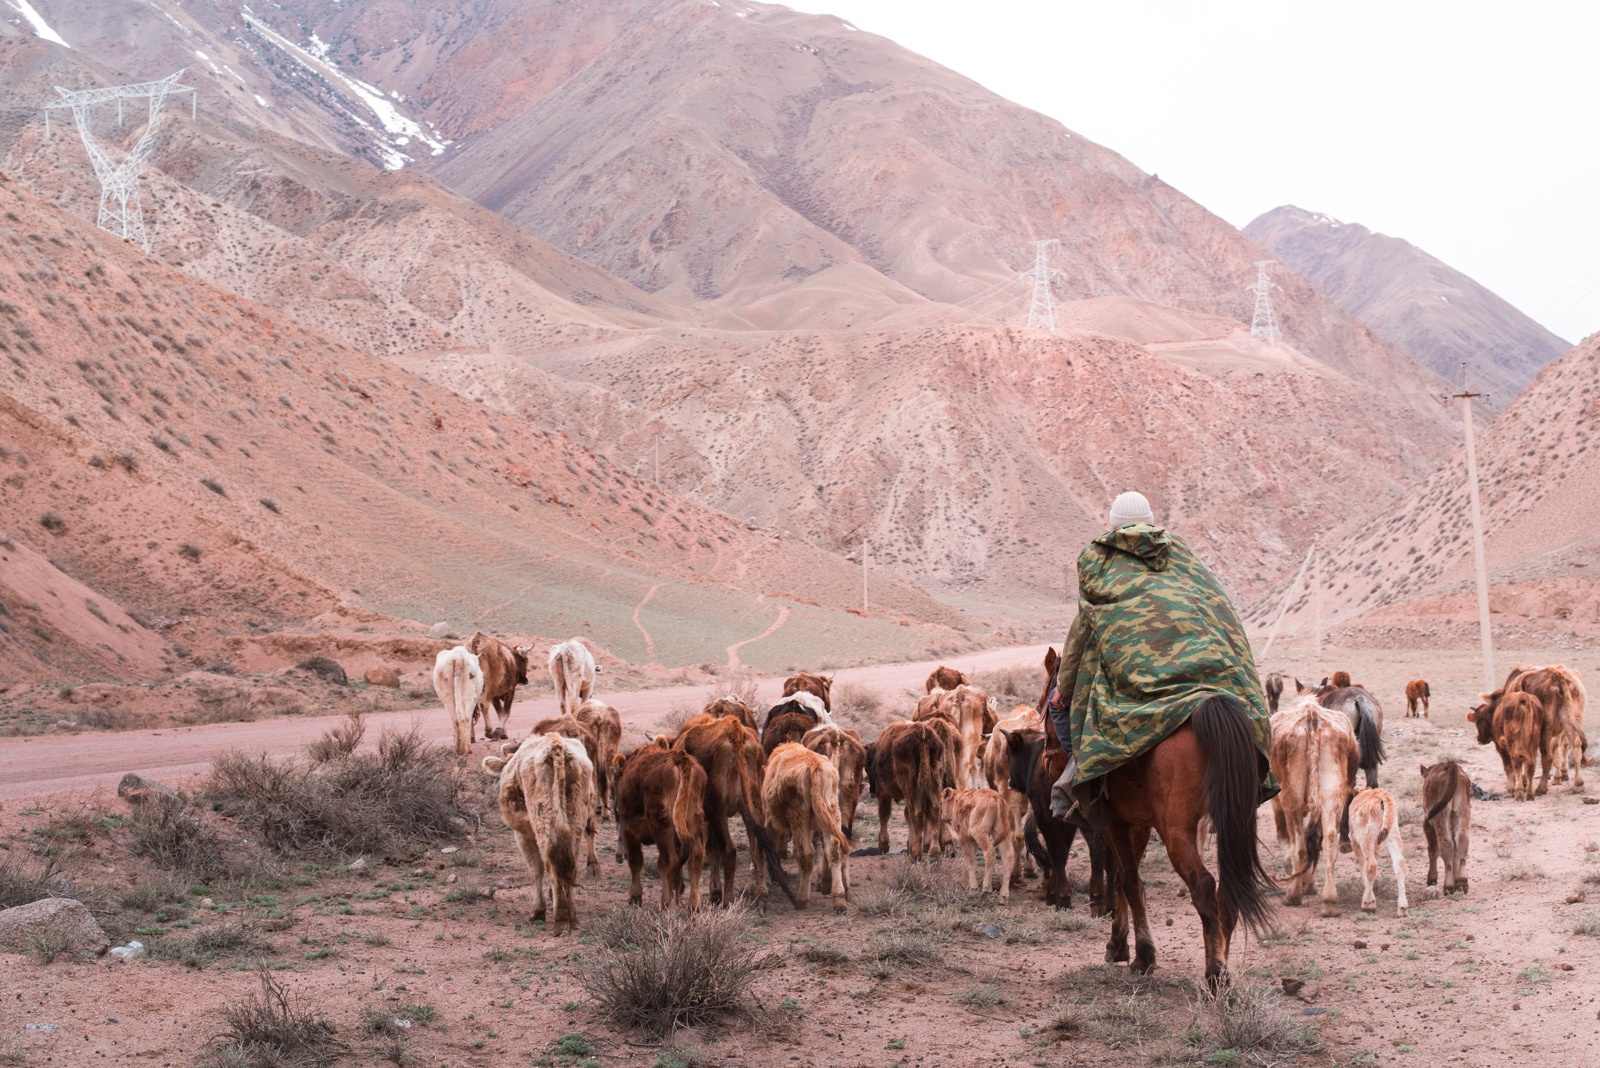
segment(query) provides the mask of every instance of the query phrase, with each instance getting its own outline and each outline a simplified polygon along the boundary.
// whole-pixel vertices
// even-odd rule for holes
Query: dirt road
[[[300,717],[111,733],[61,734],[0,740],[0,802],[111,788],[129,771],[169,783],[204,774],[217,754],[232,749],[287,754],[327,731],[340,717]],[[602,674],[599,697],[617,706],[628,732],[638,735],[655,727],[672,709],[705,697],[707,687],[700,685],[607,694]],[[925,678],[937,663],[929,661],[840,670],[835,677],[838,682],[852,681],[873,687],[895,702],[906,688],[921,691]],[[451,737],[448,718],[440,707],[368,715],[369,738],[375,738],[382,728],[418,724],[429,738],[447,744]],[[942,661],[969,672],[1023,664],[1041,664],[1045,645],[998,649]],[[512,714],[513,732],[526,730],[540,719],[558,712],[554,695],[515,703]],[[781,693],[782,676],[762,679],[759,694],[764,701],[773,702]]]

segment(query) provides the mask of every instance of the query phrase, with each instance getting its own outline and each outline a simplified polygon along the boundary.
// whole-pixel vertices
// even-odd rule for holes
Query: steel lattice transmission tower
[[[48,137],[50,112],[64,107],[71,110],[75,123],[102,189],[97,224],[108,232],[138,244],[148,252],[149,242],[144,226],[138,186],[139,177],[152,155],[166,97],[174,93],[196,93],[195,88],[176,84],[184,72],[180,70],[167,78],[154,82],[76,91],[56,86],[60,98],[45,105]],[[117,104],[119,126],[122,122],[123,100],[147,98],[148,116],[144,132],[134,146],[117,162],[112,161],[94,136],[91,123],[93,109],[113,101]],[[192,98],[192,112],[197,106],[197,96]]]
[[[1020,273],[1019,278],[1025,281],[1032,278],[1033,287],[1027,326],[1054,329],[1056,325],[1051,285],[1054,279],[1065,276],[1063,271],[1049,265],[1049,249],[1059,243],[1058,239],[1032,241],[1036,251],[1034,266],[1029,270]]]
[[[1248,291],[1255,293],[1255,303],[1250,332],[1251,338],[1260,337],[1265,338],[1269,346],[1275,346],[1281,337],[1270,295],[1273,289],[1281,289],[1269,277],[1268,270],[1276,261],[1255,261],[1258,272],[1256,284],[1246,287]]]

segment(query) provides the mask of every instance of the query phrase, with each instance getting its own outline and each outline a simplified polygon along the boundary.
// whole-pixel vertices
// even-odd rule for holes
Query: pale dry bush
[[[1042,667],[1013,664],[1006,667],[974,673],[971,683],[993,699],[1003,715],[1017,704],[1037,705],[1045,682],[1045,675]]]
[[[864,741],[871,741],[890,723],[901,717],[888,704],[880,691],[863,683],[843,682],[833,687],[830,694],[833,716],[841,726],[858,730]]]

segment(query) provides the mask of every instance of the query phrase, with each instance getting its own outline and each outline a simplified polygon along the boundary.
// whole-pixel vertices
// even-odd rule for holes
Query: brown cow
[[[1024,730],[1043,730],[1043,718],[1035,707],[1018,704],[1003,718],[999,719],[983,750],[982,768],[990,787],[998,791],[1012,808],[1014,830],[1012,879],[1035,875],[1034,859],[1024,846],[1023,831],[1030,803],[1027,797],[1010,787],[1011,776],[1008,734]]]
[[[643,747],[629,756],[618,755],[613,765],[618,771],[614,799],[619,837],[619,859],[625,856],[630,869],[629,903],[642,904],[643,845],[657,845],[663,911],[682,900],[685,873],[688,885],[687,910],[696,911],[700,904],[700,879],[705,859],[707,831],[704,815],[705,773],[695,759],[682,751]]]
[[[699,715],[684,723],[673,748],[691,754],[705,771],[707,783],[704,795],[704,811],[707,830],[707,849],[711,862],[710,898],[713,904],[732,901],[738,852],[727,827],[734,815],[742,819],[750,846],[754,894],[759,908],[764,911],[768,896],[766,876],[769,871],[786,895],[792,897],[772,841],[765,828],[761,801],[763,754],[755,733],[733,718]]]
[[[816,720],[808,715],[796,712],[778,712],[769,715],[765,728],[761,735],[761,745],[763,753],[768,756],[779,746],[783,744],[800,742],[808,731],[817,725]]]
[[[1407,705],[1407,710],[1406,714],[1408,718],[1419,718],[1419,708],[1421,718],[1429,718],[1429,704],[1431,692],[1428,682],[1424,679],[1416,679],[1407,683],[1405,690]]]
[[[597,812],[603,814],[610,809],[609,798],[610,769],[614,758],[620,747],[622,732],[620,716],[617,710],[600,701],[591,699],[584,702],[574,717],[580,725],[590,733],[595,743],[595,764],[597,771]]]
[[[1392,794],[1382,789],[1369,788],[1358,793],[1348,807],[1349,838],[1363,881],[1362,911],[1375,912],[1377,907],[1373,886],[1377,876],[1379,847],[1386,844],[1397,883],[1397,915],[1403,917],[1408,914],[1408,902],[1405,884],[1404,864],[1399,842],[1398,819],[1398,804]]]
[[[850,841],[854,842],[854,823],[864,780],[867,751],[860,741],[857,731],[819,724],[806,733],[801,744],[829,760],[837,773],[839,782],[839,807],[842,821],[841,829]]]
[[[1334,871],[1345,810],[1353,791],[1359,757],[1356,740],[1345,714],[1321,707],[1314,699],[1303,698],[1272,717],[1271,769],[1282,789],[1272,803],[1280,839],[1286,842],[1286,861],[1291,874],[1286,904],[1298,905],[1315,884],[1315,869],[1323,855],[1327,866],[1322,896],[1322,915],[1337,915],[1337,895]]]
[[[842,818],[839,806],[839,777],[832,763],[825,757],[793,742],[778,746],[771,755],[762,789],[763,801],[771,834],[792,838],[799,870],[796,908],[805,908],[809,902],[819,845],[822,856],[821,878],[828,885],[834,912],[845,912],[848,895],[848,860],[851,847],[841,828]]]
[[[969,684],[970,680],[966,674],[960,670],[941,665],[930,674],[925,683],[925,693],[931,693],[936,690],[952,690],[959,686]]]
[[[782,697],[787,698],[801,692],[808,692],[820,699],[826,711],[831,712],[831,703],[830,694],[833,677],[802,672],[785,680]]]
[[[878,849],[883,855],[889,852],[889,825],[895,801],[902,802],[909,833],[907,853],[915,858],[930,853],[939,837],[938,798],[943,785],[941,769],[944,757],[944,743],[928,723],[899,721],[886,726],[868,750],[867,776],[879,808]]]
[[[1348,688],[1353,685],[1350,674],[1343,670],[1334,672],[1331,678],[1331,687],[1336,689],[1343,688]]]
[[[1471,781],[1461,765],[1452,759],[1435,765],[1421,767],[1423,804],[1426,809],[1423,826],[1429,853],[1428,885],[1436,885],[1438,861],[1442,858],[1444,866],[1443,892],[1468,892],[1468,880],[1465,870],[1469,850],[1471,813]]]
[[[478,657],[483,676],[483,688],[474,715],[482,715],[486,738],[506,738],[509,715],[518,685],[527,684],[528,656],[533,646],[512,646],[476,630],[467,644],[467,649]],[[498,725],[490,730],[490,709],[495,712]]]
[[[573,890],[576,882],[578,848],[587,828],[592,837],[595,770],[579,740],[551,734],[524,740],[510,755],[488,756],[481,762],[485,771],[499,778],[498,802],[503,821],[512,831],[528,865],[535,892],[534,921],[546,919],[545,874],[554,885],[556,931],[574,923]]]
[[[941,818],[959,844],[964,858],[968,890],[977,889],[976,854],[981,851],[986,855],[983,890],[987,892],[995,875],[999,873],[999,904],[1008,904],[1011,877],[1015,859],[1013,854],[1016,831],[1011,807],[998,791],[987,789],[954,790],[946,788],[941,795]]]
[[[983,735],[993,722],[987,695],[981,690],[963,685],[949,691],[937,691],[920,698],[912,717],[915,723],[935,717],[946,718],[955,728],[956,745],[948,753],[950,770],[954,780],[952,785],[959,789],[973,789],[982,781],[979,766]]]
[[[1541,752],[1548,752],[1549,744],[1544,737],[1543,706],[1537,697],[1527,692],[1516,691],[1505,694],[1494,711],[1494,744],[1507,769],[1509,790],[1515,800],[1531,801],[1534,796],[1533,778]]]
[[[725,696],[708,703],[703,710],[703,714],[719,717],[733,717],[754,732],[758,730],[756,711],[735,697]]]
[[[1546,794],[1552,765],[1558,765],[1557,783],[1565,780],[1568,761],[1575,763],[1573,783],[1575,791],[1581,789],[1584,745],[1582,726],[1585,693],[1579,673],[1560,664],[1544,668],[1516,667],[1511,670],[1504,685],[1492,693],[1481,695],[1482,703],[1469,712],[1467,719],[1476,725],[1479,744],[1488,744],[1495,740],[1497,707],[1506,695],[1515,692],[1527,692],[1538,698],[1541,706],[1540,748],[1543,770],[1536,794]],[[1508,788],[1511,780],[1510,765],[1506,764]]]

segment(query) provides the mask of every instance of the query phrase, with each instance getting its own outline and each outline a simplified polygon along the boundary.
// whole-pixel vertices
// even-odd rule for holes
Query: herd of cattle
[[[1109,914],[1113,862],[1101,836],[1084,823],[1052,814],[1049,795],[1067,760],[1043,711],[1058,660],[1050,650],[1040,701],[1004,712],[963,673],[945,666],[934,671],[909,718],[888,724],[870,744],[833,720],[830,677],[802,672],[786,680],[780,701],[764,713],[733,697],[716,698],[676,730],[622,754],[620,715],[592,695],[597,667],[588,649],[576,639],[555,646],[548,657],[561,714],[537,724],[519,743],[507,741],[481,765],[499,780],[498,805],[529,866],[535,893],[534,919],[546,918],[546,881],[555,891],[554,927],[573,924],[579,853],[597,875],[596,828],[609,816],[617,827],[619,856],[630,868],[630,903],[642,903],[643,847],[657,848],[661,907],[699,908],[701,879],[709,859],[708,895],[712,904],[733,900],[738,854],[729,826],[736,817],[744,825],[752,869],[750,895],[764,909],[770,877],[797,908],[806,906],[813,891],[829,894],[836,913],[847,909],[855,816],[865,785],[879,803],[877,853],[889,853],[893,805],[902,805],[911,858],[961,849],[968,888],[978,888],[977,853],[984,853],[983,890],[997,880],[1000,903],[1008,901],[1011,883],[1043,869],[1043,900],[1060,908],[1073,904],[1065,867],[1074,837],[1082,832],[1091,859],[1090,904],[1095,915]],[[1273,724],[1270,764],[1281,790],[1271,803],[1279,842],[1285,847],[1287,904],[1299,904],[1323,867],[1322,913],[1336,913],[1335,861],[1340,851],[1353,852],[1363,880],[1363,910],[1373,911],[1380,851],[1387,850],[1397,878],[1399,914],[1408,908],[1397,824],[1401,807],[1377,782],[1384,754],[1382,708],[1375,695],[1340,671],[1315,688],[1272,674],[1264,681]],[[1513,797],[1526,800],[1545,792],[1551,775],[1582,788],[1584,689],[1577,671],[1560,666],[1518,669],[1469,714],[1481,744],[1495,744]],[[454,726],[457,753],[468,754],[481,714],[486,738],[503,738],[516,685],[527,683],[528,647],[513,647],[478,632],[467,644],[438,654],[433,682]],[[1465,892],[1472,784],[1461,764],[1450,759],[1423,769],[1423,829],[1429,852],[1428,885],[1436,885],[1442,861],[1444,891]],[[1407,686],[1408,716],[1428,716],[1429,687],[1420,679]],[[800,879],[791,888],[781,862],[792,848]],[[1542,758],[1545,775],[1533,789],[1532,768]],[[1208,831],[1204,818],[1194,832],[1203,847]]]

